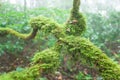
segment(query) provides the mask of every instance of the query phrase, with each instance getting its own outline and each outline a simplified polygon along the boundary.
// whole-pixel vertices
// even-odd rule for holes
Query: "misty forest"
[[[108,1],[110,0],[0,0],[0,80],[120,80],[120,4],[120,0]]]

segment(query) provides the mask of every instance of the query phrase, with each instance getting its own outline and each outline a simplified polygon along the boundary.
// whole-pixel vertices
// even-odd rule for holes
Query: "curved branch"
[[[31,33],[26,34],[20,33],[12,29],[8,28],[0,28],[0,36],[4,36],[10,34],[22,39],[27,40],[33,39],[35,37],[38,30],[39,29],[33,29]]]
[[[32,39],[36,36],[38,29],[33,29],[31,33],[26,37],[26,40],[28,40]]]
[[[59,39],[60,37],[64,37],[65,35],[65,33],[63,32],[65,32],[63,27],[61,27],[63,26],[59,24],[53,20],[50,19],[42,16],[37,16],[39,17],[35,17],[30,20],[30,24],[32,28],[33,29],[31,33],[26,34],[20,33],[12,29],[8,28],[0,28],[0,36],[3,36],[9,34],[13,35],[22,39],[27,40],[33,39],[36,35],[38,30],[39,30],[47,35],[47,34],[51,34],[51,32],[54,36],[55,34],[55,37]]]

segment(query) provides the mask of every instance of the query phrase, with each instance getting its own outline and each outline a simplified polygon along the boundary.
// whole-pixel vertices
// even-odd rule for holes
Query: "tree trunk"
[[[58,55],[61,51],[61,47],[66,48],[67,48],[67,52],[72,56],[73,54],[77,56],[76,58],[79,60],[79,58],[82,56],[80,55],[84,56],[84,60],[89,60],[97,69],[100,75],[101,76],[102,76],[104,80],[120,80],[120,66],[112,60],[104,53],[97,47],[92,44],[89,40],[80,37],[83,32],[85,31],[86,27],[86,22],[82,14],[80,13],[79,12],[80,0],[73,0],[73,8],[72,8],[70,17],[65,26],[65,28],[59,26],[62,26],[52,20],[49,19],[45,17],[37,17],[32,19],[30,23],[31,23],[31,27],[33,28],[33,32],[29,34],[22,34],[11,29],[5,28],[0,28],[0,36],[3,35],[10,34],[14,35],[23,39],[30,39],[34,38],[38,30],[40,30],[46,34],[48,34],[52,33],[58,40],[59,41],[55,44],[58,46],[53,46],[56,48],[46,50],[41,52],[34,55],[33,62],[36,65],[31,65],[31,67],[25,69],[24,71],[20,72],[13,72],[3,75],[0,76],[0,80],[6,80],[9,78],[12,80],[18,79],[21,80],[32,80],[39,76],[40,73],[41,75],[41,71],[38,71],[42,69],[41,67],[45,68],[42,70],[53,69],[55,65],[55,71],[58,66],[59,60],[60,62]],[[56,65],[57,62],[57,67]],[[87,64],[89,64],[88,62]]]

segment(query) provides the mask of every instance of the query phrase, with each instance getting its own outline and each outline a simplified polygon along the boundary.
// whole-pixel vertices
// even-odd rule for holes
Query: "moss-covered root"
[[[80,0],[73,0],[73,7],[71,11],[70,17],[66,23],[66,33],[70,35],[79,36],[86,30],[86,22],[84,17],[82,13],[79,12]]]
[[[33,60],[31,67],[27,68],[23,69],[25,70],[19,71],[14,71],[6,74],[0,75],[0,80],[35,80],[40,77],[41,73],[45,72],[50,73],[54,72],[59,66],[59,56],[57,52],[51,49],[47,49],[47,50],[37,53],[34,55]]]
[[[66,47],[68,51],[68,52],[70,55],[74,55],[73,59],[74,58],[76,59],[77,57],[77,60],[82,58],[83,60],[90,61],[86,64],[94,64],[94,65],[98,71],[101,76],[102,76],[104,80],[120,80],[120,66],[108,57],[107,56],[107,55],[103,53],[100,49],[95,46],[88,40],[84,38],[77,37],[71,36],[61,39],[61,44],[58,45],[63,45],[63,47]]]
[[[16,31],[12,29],[8,28],[0,28],[0,36],[4,36],[10,34],[22,39],[26,40],[33,39],[35,37],[38,30],[39,29],[33,29],[31,33],[27,34],[23,34]]]

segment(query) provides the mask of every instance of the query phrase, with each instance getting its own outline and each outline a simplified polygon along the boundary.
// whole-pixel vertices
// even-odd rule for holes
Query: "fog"
[[[44,7],[45,7],[52,8],[50,7],[54,8],[69,9],[71,8],[72,4],[72,0],[41,0],[43,1],[39,0],[0,0],[3,2],[10,2],[11,4],[15,4],[23,6],[27,6],[25,7],[29,8]],[[99,11],[103,10],[107,10],[109,8],[110,9],[114,9],[118,11],[120,11],[120,7],[119,3],[120,5],[120,0],[116,0],[112,1],[108,0],[81,0],[81,9],[82,11],[86,11],[95,12],[101,10]]]

